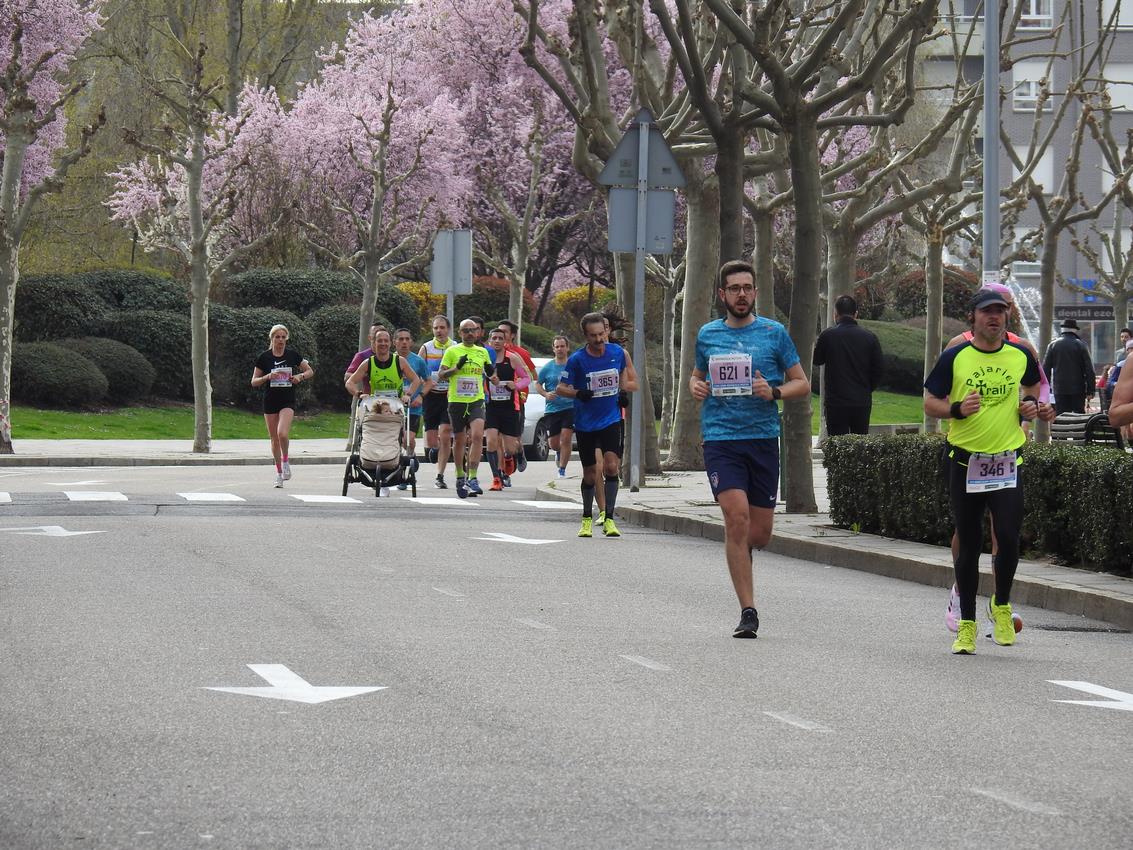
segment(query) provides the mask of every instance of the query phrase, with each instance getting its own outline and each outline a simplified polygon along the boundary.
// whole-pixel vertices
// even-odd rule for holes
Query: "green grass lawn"
[[[22,405],[12,405],[13,439],[174,439],[191,440],[193,436],[193,412],[191,406],[131,407],[100,413],[40,409]],[[228,408],[213,408],[213,439],[250,439],[267,438],[262,415]],[[873,424],[918,423],[923,415],[921,397],[879,391],[875,393],[871,420]],[[292,439],[310,439],[346,437],[349,415],[335,411],[296,417],[291,434]],[[814,399],[813,433],[818,434],[818,397]]]

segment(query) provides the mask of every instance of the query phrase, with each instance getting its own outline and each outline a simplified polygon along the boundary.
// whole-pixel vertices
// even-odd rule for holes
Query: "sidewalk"
[[[818,514],[788,514],[777,508],[774,534],[767,551],[834,566],[859,570],[945,588],[952,584],[951,556],[948,549],[834,528],[830,523],[825,471],[817,457],[813,469]],[[185,465],[251,465],[271,463],[266,439],[252,440],[214,440],[210,455],[193,454],[191,441],[16,440],[15,455],[0,456],[0,467]],[[1083,616],[1133,631],[1133,579],[1030,561],[1020,561],[1012,600],[1018,603]],[[649,478],[637,494],[623,489],[618,498],[617,517],[633,524],[722,542],[723,523],[703,472],[676,472]],[[344,439],[292,440],[289,453],[292,464],[336,464],[346,462]],[[538,488],[536,499],[581,501],[577,475],[565,482],[551,482]],[[980,592],[988,596],[992,591],[989,559],[984,557]]]

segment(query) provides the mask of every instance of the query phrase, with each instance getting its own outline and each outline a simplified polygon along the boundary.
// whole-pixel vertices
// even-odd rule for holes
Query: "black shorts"
[[[519,437],[521,433],[519,422],[519,414],[512,403],[508,402],[504,404],[488,403],[486,407],[485,422],[485,429],[496,429],[502,434],[513,437]]]
[[[449,420],[454,432],[460,432],[470,425],[472,421],[485,418],[485,402],[481,399],[474,402],[456,402],[448,405]]]
[[[549,435],[554,436],[558,435],[563,429],[573,429],[574,423],[574,409],[571,407],[564,410],[546,414],[544,420],[547,431]]]
[[[269,392],[265,393],[263,401],[263,410],[264,414],[279,414],[282,410],[290,408],[294,411],[295,405],[295,392],[286,392],[275,393]]]
[[[618,458],[622,458],[622,425],[619,421],[599,431],[591,432],[575,431],[580,461],[584,468],[592,467],[597,465],[595,452],[600,449],[603,455],[607,453],[615,453]]]
[[[426,432],[435,430],[441,425],[449,425],[447,391],[432,391],[425,396],[423,408],[423,413]]]
[[[410,433],[415,435],[418,433],[423,418],[422,414],[411,412],[409,417]]]
[[[720,492],[735,489],[745,491],[750,507],[775,508],[779,474],[779,442],[777,438],[766,439],[705,441],[703,445],[704,463],[713,495],[717,501]]]

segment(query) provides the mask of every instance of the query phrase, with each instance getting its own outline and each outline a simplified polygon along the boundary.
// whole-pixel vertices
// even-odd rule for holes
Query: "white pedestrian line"
[[[419,504],[432,505],[462,506],[477,506],[480,504],[474,499],[468,499],[462,500],[455,497],[411,497],[401,496],[402,500]]]
[[[538,545],[559,542],[564,542],[559,539],[527,539],[500,532],[484,532],[489,536],[483,537],[475,537],[469,539],[493,542],[501,542],[534,545]]]
[[[569,502],[561,501],[518,500],[512,500],[514,503],[526,506],[549,510],[557,510],[572,511],[576,512],[581,510],[581,505]]]
[[[349,496],[329,495],[288,494],[294,499],[299,500],[305,503],[328,504],[341,504],[345,503],[354,504],[360,504],[359,500]]]
[[[101,480],[84,480],[86,481],[64,482],[48,482],[47,485],[52,486],[66,487],[75,486],[87,486],[108,483]]]
[[[534,629],[555,631],[555,628],[549,625],[533,619],[525,618],[516,618],[516,622]]]
[[[226,493],[178,493],[178,495],[187,500],[193,502],[243,502],[246,500],[234,494]]]
[[[1128,711],[1133,711],[1133,694],[1082,681],[1047,680],[1050,683],[1107,698],[1103,700],[1054,700],[1054,701],[1070,704],[1105,708]]]
[[[283,664],[248,664],[249,669],[268,683],[267,687],[209,687],[204,689],[242,695],[315,704],[382,690],[385,686],[366,686],[360,687],[338,686],[313,686]]]
[[[778,712],[764,711],[763,714],[792,726],[809,731],[827,732],[832,730],[830,728],[816,722],[807,720],[783,713]]]
[[[11,503],[12,501],[10,493],[6,492],[0,492],[0,503]]]
[[[1058,809],[1040,802],[1028,800],[1011,794],[973,787],[972,792],[976,794],[996,801],[1015,809],[1032,814],[1058,816],[1062,814]]]
[[[458,591],[449,588],[441,587],[433,587],[432,589],[440,594],[455,598],[464,598],[464,594]]]
[[[69,500],[79,502],[128,501],[127,497],[123,494],[119,492],[97,491],[64,491],[64,493]]]
[[[620,657],[634,663],[655,671],[670,671],[671,668],[663,664],[641,656],[625,655],[620,655]]]

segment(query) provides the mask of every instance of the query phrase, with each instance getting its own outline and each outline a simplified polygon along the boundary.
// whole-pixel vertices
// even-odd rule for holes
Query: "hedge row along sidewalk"
[[[1130,576],[1133,557],[1133,455],[1105,447],[1027,443],[1023,449],[1022,473],[1027,479],[1021,551],[1078,568]],[[831,521],[837,527],[947,547],[953,530],[942,456],[945,443],[940,435],[903,435],[890,437],[849,436],[832,438],[823,445],[829,492]]]

